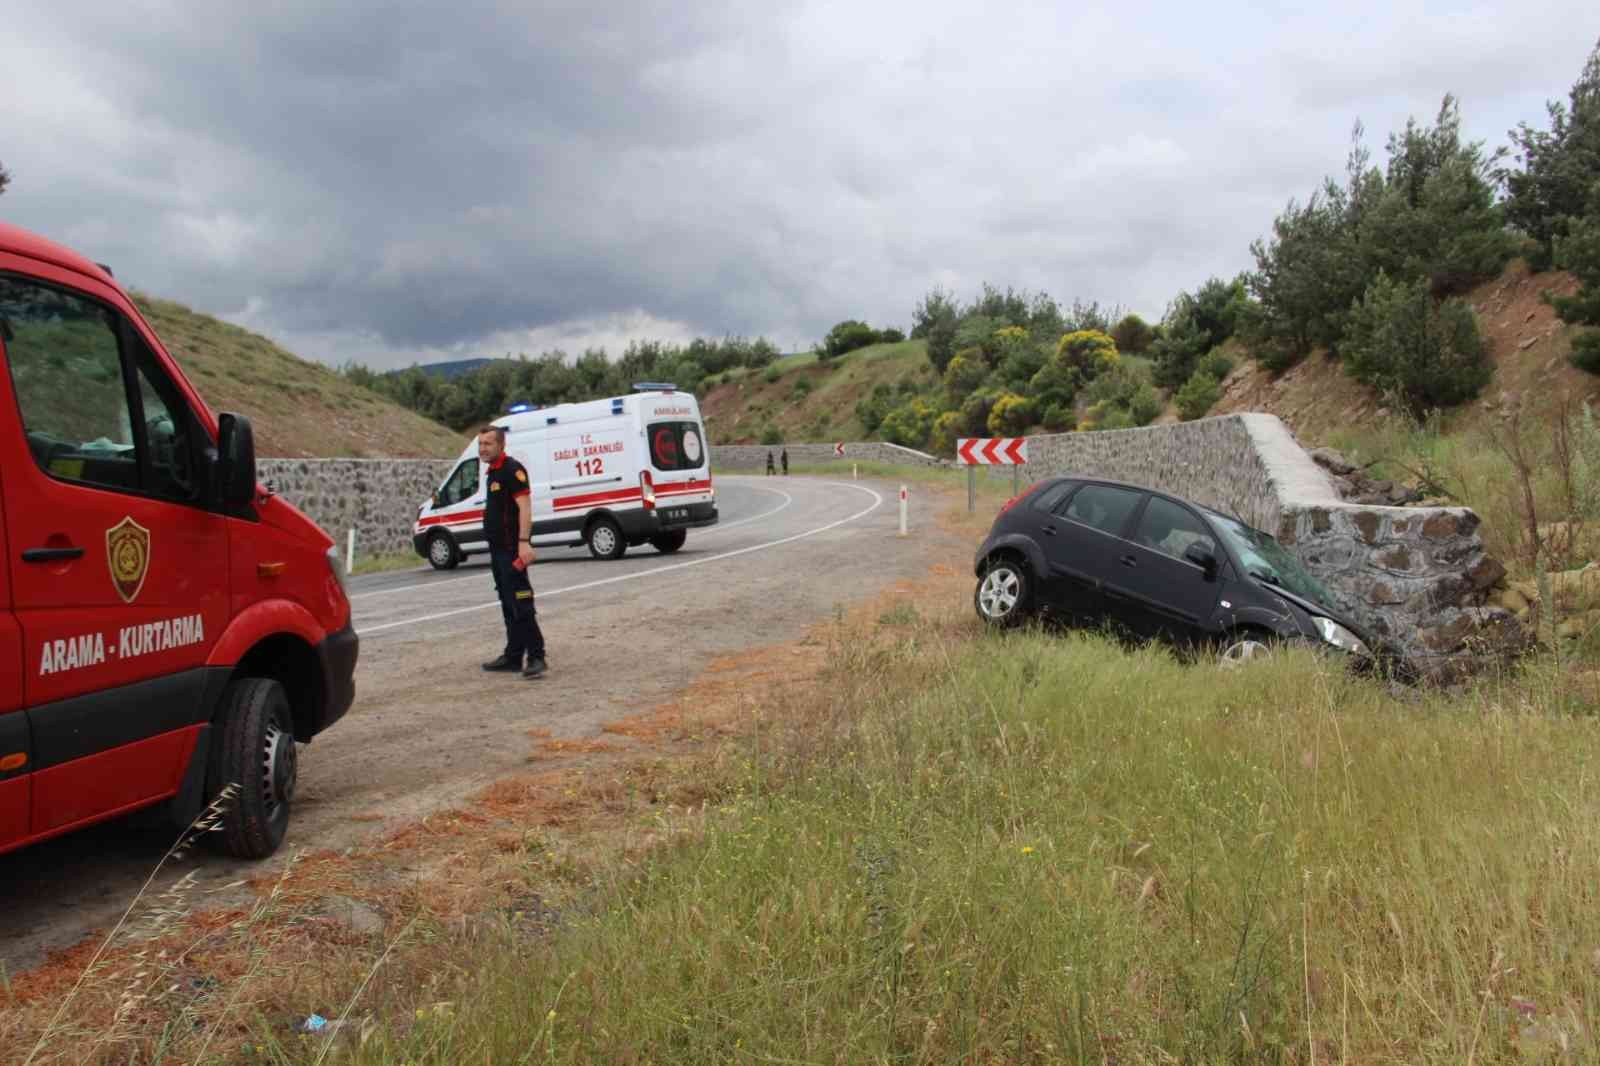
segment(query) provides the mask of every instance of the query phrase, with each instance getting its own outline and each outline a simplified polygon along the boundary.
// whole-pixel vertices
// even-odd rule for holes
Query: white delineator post
[[[899,535],[904,536],[908,534],[908,494],[906,486],[902,484],[899,490]]]
[[[353,573],[353,565],[356,537],[356,532],[354,528],[348,530],[347,542],[346,563],[346,571],[347,575]]]
[[[852,480],[858,480],[858,464],[854,463],[852,465]]]

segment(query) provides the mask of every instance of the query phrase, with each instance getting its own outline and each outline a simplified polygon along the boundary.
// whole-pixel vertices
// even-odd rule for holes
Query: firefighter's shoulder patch
[[[516,479],[522,482],[527,482],[527,477],[525,469],[519,468],[516,472]]]

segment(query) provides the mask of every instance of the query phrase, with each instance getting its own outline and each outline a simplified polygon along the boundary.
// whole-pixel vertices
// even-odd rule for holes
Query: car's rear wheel
[[[591,525],[586,539],[591,553],[595,558],[607,560],[620,559],[626,551],[627,545],[620,527],[614,519],[603,516]]]
[[[427,545],[427,557],[430,564],[437,570],[452,570],[461,562],[461,554],[453,539],[447,532],[439,531],[431,535]]]
[[[230,683],[223,696],[218,745],[207,792],[214,800],[226,786],[234,786],[236,794],[223,811],[220,829],[207,834],[207,841],[234,856],[253,859],[263,858],[275,852],[286,834],[297,777],[297,752],[288,697],[282,685],[268,678],[241,678]]]
[[[669,554],[677,551],[682,548],[686,541],[687,531],[680,529],[658,533],[650,539],[651,545],[660,553]]]
[[[992,561],[985,570],[975,591],[974,600],[979,617],[989,624],[1000,627],[1010,627],[1018,624],[1026,618],[1032,609],[1032,582],[1026,566],[1012,558],[1005,557]]]

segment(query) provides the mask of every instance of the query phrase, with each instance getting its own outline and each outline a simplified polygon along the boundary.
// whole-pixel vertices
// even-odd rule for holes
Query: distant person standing
[[[766,455],[766,475],[776,475],[773,453],[769,449]]]
[[[505,452],[506,430],[490,424],[478,431],[479,458],[487,469],[484,533],[489,549],[494,583],[502,608],[506,632],[505,650],[498,658],[482,665],[489,672],[521,672],[525,678],[538,678],[547,671],[544,641],[537,619],[528,568],[535,560],[535,553],[529,541],[531,532],[531,487],[526,467]]]
[[[789,459],[787,453],[786,445],[782,450],[781,455],[781,460],[783,475],[787,476],[789,472]]]

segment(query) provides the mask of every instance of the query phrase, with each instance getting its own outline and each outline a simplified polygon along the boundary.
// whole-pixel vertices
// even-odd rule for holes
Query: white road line
[[[776,540],[669,565],[596,580],[538,593],[538,597],[544,599],[565,593],[585,590],[621,582],[655,576],[781,546],[825,532],[854,521],[876,510],[883,502],[882,495],[868,487],[845,482],[823,482],[865,492],[871,496],[874,502],[862,510],[826,525]],[[498,601],[357,629],[358,636],[364,637],[390,630],[429,622],[501,606]]]
[[[784,510],[794,502],[789,494],[778,489],[752,485],[739,487],[774,494],[782,497],[784,502],[769,511],[725,525],[720,524],[705,530],[694,532],[696,540],[740,527],[750,523],[768,518]],[[469,579],[482,580],[483,573],[478,572],[451,578],[443,578],[414,584],[355,593],[347,597],[352,601],[382,595],[428,588],[437,588],[456,581]]]

